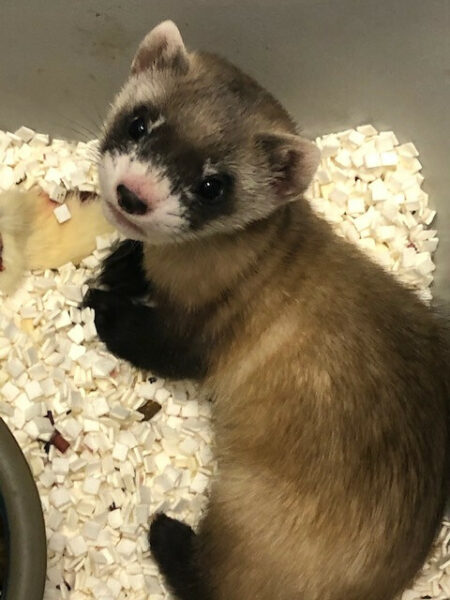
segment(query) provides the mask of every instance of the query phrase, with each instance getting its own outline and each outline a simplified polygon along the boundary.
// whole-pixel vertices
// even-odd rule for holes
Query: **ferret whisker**
[[[104,119],[98,114],[98,121],[92,117],[92,113],[84,112],[81,115],[83,119],[83,126],[86,127],[85,122],[88,126],[87,129],[91,130],[92,134],[96,140],[98,139],[102,132],[103,128],[103,123]]]
[[[99,131],[98,124],[91,123],[91,126],[84,121],[82,122],[71,117],[57,110],[56,113],[59,118],[64,121],[65,127],[69,126],[68,127],[83,138],[83,141],[89,141],[93,139],[98,139]]]
[[[86,140],[97,139],[96,133],[87,127],[83,124],[76,121],[72,118],[70,118],[56,110],[56,115],[65,123],[63,127],[67,127],[75,133],[81,137]]]

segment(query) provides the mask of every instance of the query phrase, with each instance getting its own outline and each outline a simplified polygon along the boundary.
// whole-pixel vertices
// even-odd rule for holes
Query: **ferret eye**
[[[224,177],[217,175],[213,175],[204,178],[201,182],[197,190],[197,194],[204,200],[208,202],[214,202],[220,200],[224,194],[226,182]]]
[[[135,117],[131,122],[129,126],[129,135],[133,140],[137,141],[144,136],[147,132],[147,128],[146,121],[141,117]]]

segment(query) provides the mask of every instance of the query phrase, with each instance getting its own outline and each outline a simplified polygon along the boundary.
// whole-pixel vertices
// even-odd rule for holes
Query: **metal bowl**
[[[46,535],[42,508],[37,488],[29,467],[21,450],[5,423],[0,418],[0,499],[7,544],[8,564],[6,579],[3,583],[2,600],[42,600],[44,591],[47,561]]]

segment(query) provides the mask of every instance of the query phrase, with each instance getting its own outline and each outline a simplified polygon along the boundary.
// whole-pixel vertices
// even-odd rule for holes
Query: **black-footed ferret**
[[[213,485],[210,505],[196,535],[189,527],[160,514],[151,524],[150,546],[170,587],[181,600],[389,600],[409,584],[427,557],[440,521],[448,488],[449,422],[449,351],[441,322],[416,297],[347,242],[337,237],[326,222],[315,216],[303,196],[319,160],[314,144],[298,136],[292,119],[269,93],[225,60],[209,54],[187,51],[174,24],[166,21],[147,35],[133,60],[131,76],[115,100],[102,140],[100,173],[103,203],[107,216],[129,239],[106,262],[99,282],[110,289],[91,289],[85,302],[95,308],[98,332],[112,353],[164,376],[198,378],[213,396],[219,474]],[[156,306],[144,301],[149,293]]]

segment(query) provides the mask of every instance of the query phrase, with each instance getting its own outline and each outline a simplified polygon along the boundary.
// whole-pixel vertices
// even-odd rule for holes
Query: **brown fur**
[[[204,341],[204,354],[210,357],[206,385],[215,397],[215,419],[220,476],[214,487],[210,507],[200,531],[201,548],[199,562],[216,600],[236,598],[271,600],[354,598],[390,599],[411,581],[428,553],[441,516],[447,487],[448,423],[448,355],[439,325],[431,313],[410,293],[333,232],[302,203],[281,209],[273,218],[235,236],[164,248],[147,248],[147,275],[187,323]]]

